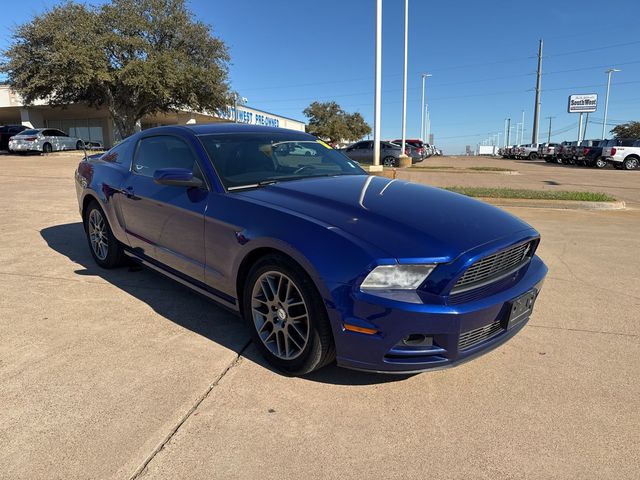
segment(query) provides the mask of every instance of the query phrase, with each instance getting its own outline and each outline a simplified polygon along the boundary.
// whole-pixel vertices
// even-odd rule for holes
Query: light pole
[[[525,117],[525,112],[526,111],[522,110],[522,116],[521,131],[520,144],[523,144],[524,139],[524,135]]]
[[[373,165],[376,170],[379,168],[380,162],[381,119],[381,80],[382,58],[382,0],[376,0],[375,49],[375,83],[374,106],[374,152]]]
[[[622,70],[611,68],[604,72],[607,73],[608,77],[606,95],[605,102],[604,121],[603,119],[602,135],[601,137],[604,141],[605,135],[606,126],[608,111],[608,106],[610,90],[611,78],[611,74],[614,72],[619,72]]]
[[[402,132],[401,151],[401,155],[405,155],[406,129],[406,114],[407,92],[407,74],[408,52],[408,0],[405,0],[404,11],[404,59],[403,82],[403,95],[402,118]]]
[[[507,147],[507,140],[508,142],[507,133],[507,118],[505,118],[504,130],[504,134],[503,138],[504,142],[504,147]]]
[[[422,89],[421,112],[421,127],[420,136],[422,141],[426,144],[425,133],[425,126],[424,128],[425,120],[425,88],[426,78],[433,76],[428,73],[421,74],[422,80]]]

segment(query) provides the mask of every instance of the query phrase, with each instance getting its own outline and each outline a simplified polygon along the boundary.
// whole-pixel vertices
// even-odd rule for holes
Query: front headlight
[[[407,265],[395,264],[397,265],[384,265],[376,267],[365,279],[361,285],[361,289],[365,290],[370,289],[388,289],[415,290],[423,283],[436,266],[435,264]]]

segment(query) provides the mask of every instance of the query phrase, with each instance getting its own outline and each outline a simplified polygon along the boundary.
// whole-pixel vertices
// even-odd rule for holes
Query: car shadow
[[[80,276],[97,276],[151,307],[155,312],[168,320],[231,350],[244,357],[279,375],[284,374],[272,368],[262,357],[253,345],[248,346],[250,339],[249,330],[239,316],[218,305],[214,302],[182,285],[146,268],[141,268],[132,262],[131,265],[109,270],[97,267],[89,251],[82,223],[77,222],[49,227],[41,230],[41,235],[50,248],[80,266],[74,273]],[[332,364],[320,370],[304,376],[306,380],[322,383],[342,385],[363,385],[378,384],[403,380],[413,375],[388,375],[362,372],[344,369]]]

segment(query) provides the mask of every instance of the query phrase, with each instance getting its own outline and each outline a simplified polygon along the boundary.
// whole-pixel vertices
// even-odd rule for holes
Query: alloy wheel
[[[95,255],[98,259],[103,261],[107,258],[108,252],[108,239],[105,220],[101,212],[96,209],[94,209],[90,212],[88,224],[88,230],[91,246]]]
[[[383,159],[383,166],[391,167],[395,166],[396,162],[394,157],[387,157]]]
[[[301,355],[309,341],[310,331],[309,312],[305,301],[296,285],[291,278],[278,271],[269,271],[262,274],[254,284],[251,300],[252,317],[256,331],[262,342],[271,353],[282,360],[293,360]]]

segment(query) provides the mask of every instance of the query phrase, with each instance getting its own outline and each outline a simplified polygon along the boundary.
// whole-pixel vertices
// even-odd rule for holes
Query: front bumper
[[[347,314],[330,309],[330,314],[334,328],[338,366],[367,371],[393,373],[411,373],[454,366],[486,353],[512,338],[527,323],[528,318],[511,329],[504,328],[511,300],[533,289],[539,292],[548,269],[535,255],[517,283],[506,289],[462,304],[450,305],[445,303],[436,305],[383,298],[360,293],[351,295],[352,302]],[[413,334],[424,335],[432,339],[432,345],[416,347],[402,346],[402,339]],[[340,325],[349,324],[376,329],[379,333],[373,335],[349,331],[342,328],[335,329],[337,318]]]

